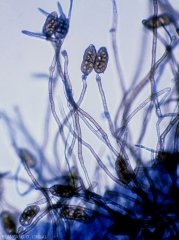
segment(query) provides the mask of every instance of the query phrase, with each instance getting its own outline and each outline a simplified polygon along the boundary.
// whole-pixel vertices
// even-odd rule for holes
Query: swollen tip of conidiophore
[[[142,22],[142,23],[145,27],[147,20],[145,19],[143,19]]]
[[[21,32],[26,35],[31,36],[35,36],[40,35],[40,34],[27,31],[28,30],[22,30]]]
[[[101,81],[101,76],[100,78],[99,74],[96,74],[96,81]]]
[[[67,51],[66,50],[62,50],[61,53],[63,57],[67,57]]]
[[[28,31],[24,30],[22,30],[21,33],[24,33],[22,34],[28,35]]]
[[[83,74],[82,76],[82,80],[86,80],[86,79],[88,75],[87,74]]]

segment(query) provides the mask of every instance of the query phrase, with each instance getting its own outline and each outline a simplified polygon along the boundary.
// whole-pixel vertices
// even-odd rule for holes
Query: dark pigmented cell
[[[96,56],[96,51],[95,46],[91,44],[85,51],[83,56],[83,60],[81,65],[81,69],[82,73],[85,73],[83,74],[87,75],[91,73],[93,69]]]
[[[53,185],[53,186],[49,188],[49,190],[51,193],[52,194],[55,196],[60,197],[69,198],[73,196],[76,192],[75,191],[76,189],[71,186],[61,185]]]
[[[175,153],[163,152],[159,152],[157,157],[158,161],[158,163],[162,163],[166,169],[167,170],[170,172],[176,171],[177,167],[177,166],[179,163],[179,153]]]
[[[143,20],[142,23],[144,26],[150,29],[153,29],[154,27],[154,26],[158,28],[159,27],[168,25],[173,22],[173,21],[172,17],[168,14],[164,13],[166,14],[162,14],[156,17],[153,16],[146,20]]]
[[[15,219],[11,213],[7,211],[3,211],[5,212],[2,212],[1,216],[2,224],[6,233],[11,235],[15,235],[16,233],[16,223]]]
[[[116,162],[115,163],[115,168],[119,178],[121,182],[125,183],[125,184],[130,182],[132,180],[133,174],[132,169],[129,169],[129,165],[128,167],[126,161],[122,158],[117,158]]]
[[[58,18],[58,23],[55,27],[55,31],[54,34],[57,39],[61,39],[65,38],[68,32],[69,26],[69,21],[65,16],[64,14]]]
[[[58,16],[56,12],[52,12],[52,13],[48,15],[42,30],[44,35],[47,37],[51,37],[55,32],[55,30],[58,24]]]
[[[20,224],[23,226],[29,226],[32,222],[34,218],[38,213],[40,209],[39,206],[35,205],[31,205],[33,206],[29,206],[26,208],[25,209],[21,215],[19,219]]]
[[[34,155],[31,155],[33,154],[29,152],[29,150],[21,148],[21,149],[18,150],[18,154],[22,161],[25,161],[28,166],[30,167],[34,167],[36,163],[36,159]]]
[[[53,35],[58,39],[63,39],[67,35],[69,27],[69,21],[65,16],[63,13],[58,19],[58,16],[56,12],[52,12],[52,13],[48,15],[45,23],[43,27],[43,34],[47,37],[51,37]]]
[[[106,69],[108,61],[108,53],[106,47],[101,47],[98,51],[96,55],[96,57],[94,65],[94,69],[97,74],[104,73],[104,72]]]
[[[85,208],[84,208],[77,206],[63,206],[60,213],[62,218],[64,218],[68,219],[81,221],[85,222],[89,220],[89,216],[88,215],[85,211]]]
[[[85,221],[89,220],[89,216],[87,214],[84,209],[77,207],[74,212],[74,219],[77,220],[81,221]]]

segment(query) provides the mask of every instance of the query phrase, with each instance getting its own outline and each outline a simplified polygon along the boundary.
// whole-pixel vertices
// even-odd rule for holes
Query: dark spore
[[[115,168],[119,178],[121,182],[125,183],[129,183],[132,180],[133,174],[132,170],[127,162],[122,158],[117,158],[115,164]]]
[[[59,197],[69,198],[73,196],[74,194],[75,196],[76,190],[75,188],[71,186],[59,185],[53,185],[53,186],[49,188],[49,192],[50,191],[52,195]]]
[[[12,235],[16,235],[17,228],[16,223],[16,221],[13,215],[8,211],[4,211],[1,213],[1,217],[2,225],[6,233]]]
[[[85,51],[83,56],[83,60],[81,65],[81,69],[82,73],[86,74],[84,75],[89,75],[92,71],[93,69],[96,56],[96,51],[95,46],[91,44]]]
[[[18,149],[18,154],[22,161],[25,161],[28,166],[29,167],[31,168],[35,166],[36,164],[36,159],[34,155],[28,150],[27,149],[21,148],[22,149]]]
[[[58,16],[56,12],[52,12],[52,13],[48,15],[42,30],[43,34],[47,37],[51,37],[55,32],[58,24]]]
[[[145,27],[149,29],[153,29],[154,27],[158,28],[162,26],[166,26],[174,22],[173,18],[169,15],[170,14],[165,13],[163,14],[162,14],[156,17],[157,16],[153,16],[146,20],[143,20],[142,23]]]
[[[25,208],[19,219],[19,221],[21,225],[27,227],[25,226],[29,226],[32,222],[34,218],[38,213],[40,209],[39,206],[35,205],[31,205],[33,206],[27,206],[29,207]]]
[[[88,210],[82,207],[76,206],[72,206],[72,205],[70,206],[63,206],[61,209],[60,213],[61,217],[67,219],[80,221],[85,222],[89,220],[89,217],[87,213],[85,212]]]
[[[96,57],[94,65],[94,69],[97,74],[104,73],[105,69],[106,71],[108,60],[108,53],[106,47],[101,47],[98,51],[96,55]]]

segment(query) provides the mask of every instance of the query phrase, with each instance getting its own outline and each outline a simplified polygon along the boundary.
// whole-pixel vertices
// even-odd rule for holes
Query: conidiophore
[[[149,13],[137,23],[141,32],[139,42],[134,42],[126,24],[126,19],[133,23],[132,15],[118,22],[123,7],[127,10],[124,3],[118,3],[114,0],[102,2],[100,12],[104,4],[109,4],[112,10],[112,23],[110,29],[106,33],[111,41],[111,45],[104,42],[97,45],[95,40],[97,35],[92,36],[93,40],[84,47],[82,54],[75,54],[75,49],[88,31],[87,25],[77,40],[70,32],[71,27],[77,29],[73,24],[73,11],[75,12],[75,1],[70,0],[67,13],[62,8],[62,3],[57,3],[58,10],[50,13],[39,7],[40,12],[45,15],[43,24],[39,28],[39,32],[25,30],[21,32],[27,36],[21,36],[26,41],[27,37],[36,40],[36,38],[47,45],[52,45],[53,57],[49,61],[49,72],[34,74],[34,78],[43,78],[48,79],[48,92],[48,103],[45,114],[42,141],[37,140],[27,126],[18,107],[14,107],[15,117],[11,117],[7,112],[0,110],[0,124],[6,128],[10,142],[9,150],[13,152],[16,164],[0,174],[0,186],[1,208],[0,218],[1,224],[1,239],[86,239],[177,239],[179,235],[178,173],[179,153],[179,145],[178,84],[178,26],[179,12],[166,0],[157,0],[149,1]],[[129,38],[138,59],[134,69],[129,63],[126,70],[133,73],[129,75],[125,74],[125,68],[122,63],[122,52],[120,48],[126,33],[126,45]],[[78,71],[81,75],[82,87],[76,91]],[[65,46],[66,41],[73,41],[73,47],[72,51]],[[71,71],[77,58],[81,61],[77,69]],[[128,59],[133,58],[133,54],[129,51],[126,55]],[[98,29],[98,34],[103,34],[102,30]],[[96,19],[100,21],[100,15]]]

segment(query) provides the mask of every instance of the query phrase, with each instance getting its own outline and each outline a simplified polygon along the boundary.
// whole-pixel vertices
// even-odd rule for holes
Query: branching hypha
[[[45,239],[171,239],[179,237],[178,171],[179,155],[178,74],[178,29],[179,11],[167,0],[156,0],[150,1],[144,17],[137,22],[141,33],[137,45],[131,38],[131,34],[128,30],[126,22],[122,18],[118,21],[124,10],[125,3],[120,3],[114,0],[108,1],[103,1],[102,7],[109,3],[112,10],[112,21],[110,30],[105,32],[106,36],[110,39],[111,45],[105,42],[96,43],[97,35],[92,35],[93,40],[83,47],[83,52],[75,54],[76,49],[83,41],[84,36],[89,30],[86,25],[85,30],[76,40],[71,28],[78,30],[78,26],[73,25],[76,3],[70,0],[67,16],[62,9],[63,3],[57,3],[58,13],[54,11],[49,13],[42,9],[38,8],[45,17],[43,26],[39,26],[40,33],[23,30],[23,34],[45,42],[44,46],[52,45],[53,55],[48,74],[42,73],[34,74],[35,77],[48,79],[48,104],[44,118],[43,137],[40,142],[36,139],[23,118],[21,111],[18,107],[14,108],[14,117],[1,109],[0,114],[1,125],[6,129],[10,144],[9,149],[14,152],[15,163],[14,168],[0,173],[0,181],[1,213],[0,214],[2,239],[14,238]],[[122,44],[127,43],[130,35],[130,43],[137,52],[138,61],[132,61],[133,69],[128,62],[125,67],[122,53],[126,51],[124,59],[134,58],[132,52],[127,53],[128,46],[122,51]],[[102,34],[102,30],[97,27],[100,17],[100,12],[97,20],[92,29],[98,28],[98,35]],[[76,87],[78,79],[78,71],[81,75],[82,87]],[[71,71],[76,60],[81,61],[77,69]],[[13,193],[18,200],[10,201],[9,192]],[[130,24],[134,21],[131,16],[126,17]],[[73,47],[73,52],[67,43],[72,41]],[[110,14],[105,14],[105,18],[110,22]],[[129,80],[126,71],[132,72]],[[26,42],[26,37],[22,36]]]

